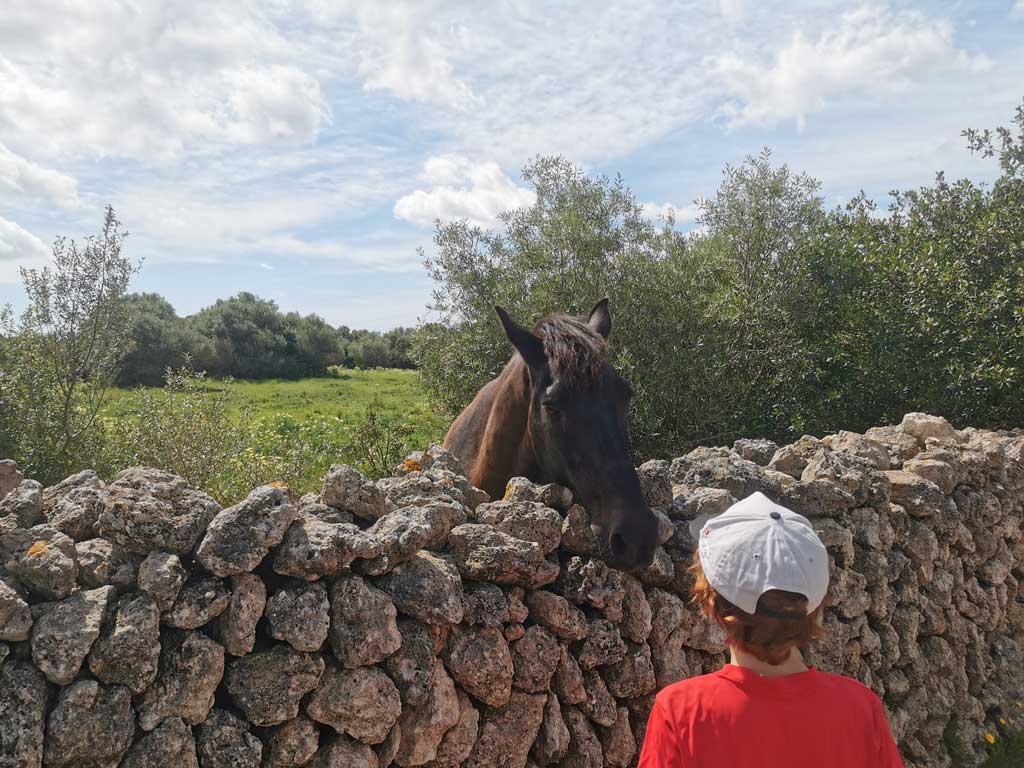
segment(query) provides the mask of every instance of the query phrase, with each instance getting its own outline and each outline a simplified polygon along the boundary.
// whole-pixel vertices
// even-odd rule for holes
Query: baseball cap
[[[702,569],[710,585],[720,594],[743,611],[754,615],[760,596],[769,590],[781,590],[801,594],[807,598],[807,613],[813,612],[825,599],[829,582],[828,552],[807,518],[772,501],[762,493],[755,492],[704,523],[699,535],[699,551]]]

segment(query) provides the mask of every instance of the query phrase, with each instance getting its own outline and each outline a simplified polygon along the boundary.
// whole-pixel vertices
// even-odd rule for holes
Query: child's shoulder
[[[720,671],[710,673],[683,679],[667,686],[657,693],[656,699],[662,706],[702,696],[725,682]]]

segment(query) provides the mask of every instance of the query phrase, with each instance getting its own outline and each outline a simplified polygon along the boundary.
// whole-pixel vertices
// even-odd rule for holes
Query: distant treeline
[[[187,356],[194,368],[215,377],[229,376],[243,379],[299,378],[324,374],[332,366],[351,368],[413,368],[409,350],[413,329],[400,327],[384,332],[351,329],[345,326],[335,328],[318,316],[282,312],[275,302],[244,292],[230,298],[223,299],[191,316],[180,317],[166,299],[155,293],[135,293],[124,297],[130,313],[130,335],[134,344],[123,361],[118,378],[119,385],[161,385],[166,369],[179,367]]]

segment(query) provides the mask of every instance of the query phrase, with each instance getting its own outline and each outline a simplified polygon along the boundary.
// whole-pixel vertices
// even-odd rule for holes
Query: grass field
[[[323,475],[332,463],[351,463],[372,477],[384,474],[406,453],[442,441],[450,419],[433,409],[415,371],[387,369],[361,370],[336,369],[333,376],[292,381],[278,380],[224,382],[215,380],[204,381],[198,391],[203,401],[230,393],[227,409],[236,427],[244,433],[244,468],[257,468],[244,479],[245,484],[285,479],[298,493],[317,489]],[[105,420],[131,419],[146,398],[141,389],[116,389],[104,411]],[[238,464],[218,477],[193,480],[223,501],[231,501],[249,490],[238,484]],[[152,459],[192,480],[184,468],[160,457]]]

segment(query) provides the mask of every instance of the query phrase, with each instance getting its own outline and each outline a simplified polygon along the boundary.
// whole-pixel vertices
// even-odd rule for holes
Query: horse
[[[559,313],[543,319],[531,331],[517,324],[502,307],[494,307],[514,352],[499,376],[484,386],[453,423],[446,436],[445,447],[461,459],[471,482],[494,498],[501,498],[511,477],[522,476],[538,483],[554,482],[567,487],[586,508],[606,550],[605,559],[616,567],[629,568],[651,564],[657,543],[659,525],[644,498],[629,447],[625,418],[633,390],[609,362],[607,341],[612,323],[607,297],[596,304],[586,320]]]

